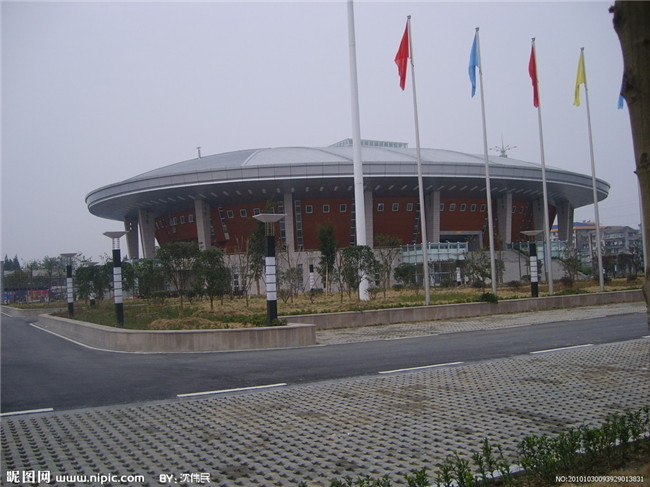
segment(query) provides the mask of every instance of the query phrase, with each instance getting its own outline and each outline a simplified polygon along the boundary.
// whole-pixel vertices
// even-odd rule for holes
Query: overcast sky
[[[25,261],[76,251],[96,260],[110,251],[110,241],[101,233],[124,228],[120,222],[101,219],[88,213],[84,197],[92,190],[162,166],[196,157],[198,145],[205,155],[241,149],[288,146],[325,146],[351,136],[349,61],[346,1],[326,2],[78,2],[2,2],[2,254]],[[357,0],[355,7],[361,137],[406,142],[415,147],[411,85],[401,92],[394,59],[407,17],[411,15],[422,147],[483,153],[479,95],[471,99],[467,68],[475,27],[480,27],[489,146],[511,145],[510,157],[537,163],[541,162],[537,112],[532,103],[532,86],[527,70],[532,36],[536,43],[546,165],[591,175],[584,91],[581,108],[572,105],[580,46],[585,48],[597,177],[611,183],[610,196],[599,205],[601,224],[639,226],[640,217],[628,108],[616,109],[622,71],[622,54],[608,11],[611,2],[373,2]],[[576,220],[594,219],[593,205],[576,211]]]

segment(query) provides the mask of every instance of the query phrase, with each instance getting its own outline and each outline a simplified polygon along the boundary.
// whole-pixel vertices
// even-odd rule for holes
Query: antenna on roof
[[[503,135],[501,135],[501,146],[495,146],[490,149],[491,150],[497,151],[499,152],[499,156],[502,157],[506,158],[508,157],[507,152],[513,149],[518,147],[516,146],[509,146],[511,145],[504,146],[503,139]]]
[[[201,158],[201,148],[199,145],[197,148],[198,154],[198,158]]]

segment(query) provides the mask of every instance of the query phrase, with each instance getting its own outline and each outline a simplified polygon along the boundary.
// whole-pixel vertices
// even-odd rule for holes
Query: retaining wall
[[[39,327],[91,347],[107,350],[129,352],[195,352],[262,349],[309,346],[316,344],[315,326],[310,324],[294,324],[285,326],[216,330],[202,330],[158,331],[120,329],[47,315],[39,315]]]
[[[462,318],[494,314],[514,313],[541,310],[611,304],[615,303],[644,301],[642,290],[633,290],[561,296],[555,296],[509,300],[503,300],[496,303],[469,303],[371,310],[321,314],[281,316],[291,323],[308,323],[316,325],[316,329],[329,329],[412,322]]]

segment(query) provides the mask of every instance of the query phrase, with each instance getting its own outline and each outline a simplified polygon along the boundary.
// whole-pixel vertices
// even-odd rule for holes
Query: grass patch
[[[124,327],[130,329],[161,329],[172,330],[195,329],[215,329],[266,326],[266,296],[253,295],[247,300],[241,297],[225,298],[223,304],[216,300],[212,311],[208,299],[185,301],[185,307],[181,310],[178,299],[168,298],[163,305],[136,299],[124,301]],[[278,302],[279,316],[382,309],[421,306],[425,305],[423,290],[400,289],[387,291],[386,296],[380,291],[373,300],[362,302],[356,296],[320,293],[311,296],[307,292],[287,300]],[[432,288],[430,304],[435,305],[477,302],[493,297],[482,294],[482,290],[463,286],[459,288]],[[105,298],[92,309],[86,303],[75,302],[75,319],[108,326],[117,326],[113,302]],[[518,299],[530,297],[529,287],[505,285],[498,289],[498,300]],[[566,294],[599,292],[599,283],[592,281],[575,282],[570,290],[566,290]],[[625,278],[609,282],[607,287],[609,291],[636,289]],[[66,302],[20,305],[25,308],[52,307],[62,308],[58,316],[67,317]],[[547,286],[540,284],[539,289],[540,296],[547,295]],[[556,294],[565,294],[561,287]]]

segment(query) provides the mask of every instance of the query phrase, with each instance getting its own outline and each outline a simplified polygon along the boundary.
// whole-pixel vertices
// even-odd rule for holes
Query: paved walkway
[[[647,311],[644,302],[614,304],[605,306],[594,306],[578,308],[548,310],[525,313],[493,315],[459,319],[388,325],[383,325],[330,330],[317,332],[317,341],[321,344],[329,344],[430,335],[520,326],[543,323],[593,318],[628,313],[639,313]]]
[[[327,486],[333,477],[389,474],[396,482],[403,479],[403,473],[424,467],[432,470],[454,450],[468,458],[485,437],[502,446],[513,461],[517,442],[527,435],[557,432],[570,426],[601,423],[608,413],[650,404],[650,380],[648,339],[640,340],[403,373],[278,388],[193,399],[5,417],[2,421],[2,483],[8,485],[7,476],[49,476],[53,483],[60,475],[140,475],[144,479],[131,479],[126,485],[192,485],[249,486],[295,485],[304,480],[311,486]],[[319,342],[379,338],[390,335],[439,333],[493,326],[519,326],[535,320],[548,321],[555,311],[481,318],[441,323],[406,325],[319,333]],[[633,305],[560,310],[553,316],[563,319],[637,311]],[[77,483],[71,479],[56,485],[125,485],[116,481]],[[161,482],[161,475],[173,476],[174,480]]]

